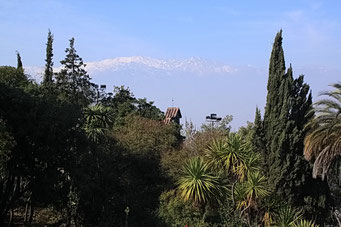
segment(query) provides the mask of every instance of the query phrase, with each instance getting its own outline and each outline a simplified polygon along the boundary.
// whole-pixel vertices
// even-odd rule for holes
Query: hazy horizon
[[[90,75],[96,83],[129,87],[135,96],[153,101],[163,111],[173,103],[181,108],[184,117],[181,121],[191,120],[199,127],[205,120],[205,116],[213,112],[221,116],[231,114],[234,118],[232,125],[234,129],[253,121],[256,105],[263,111],[266,97],[267,69],[273,40],[278,30],[283,29],[283,46],[287,68],[292,63],[295,78],[301,74],[305,74],[305,81],[310,84],[315,101],[319,92],[328,89],[328,84],[338,82],[340,73],[341,45],[339,39],[341,32],[339,9],[341,5],[340,1],[301,0],[291,4],[286,1],[251,1],[237,2],[215,1],[209,4],[205,1],[142,1],[110,2],[40,0],[27,2],[15,0],[0,0],[0,28],[5,31],[1,37],[0,65],[16,65],[15,51],[19,51],[28,72],[34,72],[44,65],[46,36],[49,28],[54,35],[54,57],[55,67],[60,66],[59,61],[64,58],[64,51],[71,37],[75,37],[75,46],[78,53],[88,65]],[[137,56],[147,61],[143,63],[130,62],[122,64],[114,70],[107,66],[112,63],[109,59]],[[178,66],[175,71],[167,64]],[[162,64],[158,69],[155,64]],[[182,68],[181,64],[189,69]]]

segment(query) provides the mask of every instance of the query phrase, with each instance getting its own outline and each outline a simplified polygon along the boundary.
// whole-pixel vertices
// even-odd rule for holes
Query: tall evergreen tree
[[[17,50],[16,55],[17,53],[17,69],[20,70],[18,69],[23,70],[23,66],[20,54]]]
[[[254,125],[252,131],[251,139],[252,149],[255,152],[260,154],[261,160],[262,163],[264,167],[263,169],[264,173],[267,173],[268,169],[267,165],[265,163],[265,140],[264,127],[263,122],[261,117],[261,113],[258,107],[257,106],[255,116]]]
[[[275,122],[272,122],[269,120],[280,115],[282,104],[282,100],[278,94],[280,88],[282,83],[281,82],[285,73],[285,67],[284,52],[282,46],[282,29],[276,36],[274,42],[272,51],[270,59],[269,70],[269,75],[267,87],[268,92],[267,97],[265,110],[264,121],[265,127],[270,129],[274,127],[269,127],[270,125],[274,125]],[[268,134],[272,134],[269,131]]]
[[[264,121],[265,145],[265,161],[268,168],[268,177],[269,181],[273,186],[274,192],[279,196],[286,199],[289,204],[296,206],[319,206],[318,196],[320,192],[316,193],[319,189],[324,188],[318,182],[312,179],[310,167],[303,157],[303,143],[305,135],[304,126],[310,118],[308,113],[312,106],[312,99],[309,85],[304,83],[304,77],[302,76],[294,80],[293,77],[293,71],[291,65],[285,73],[285,66],[284,55],[282,45],[282,30],[276,35],[270,60],[269,72],[267,101],[265,109]],[[308,205],[307,200],[311,201]]]
[[[45,58],[46,63],[45,68],[43,82],[44,85],[51,84],[53,79],[53,46],[52,48],[53,42],[53,36],[50,30],[49,30],[47,39],[46,48],[46,60]]]
[[[82,106],[86,106],[94,100],[95,94],[95,89],[94,85],[90,81],[91,79],[84,68],[86,66],[83,62],[82,58],[78,55],[74,47],[74,37],[70,41],[70,47],[65,49],[66,55],[65,59],[59,62],[62,64],[63,68],[56,76],[56,80],[57,88],[59,91],[61,99],[63,99],[75,104]]]
[[[27,76],[25,75],[22,61],[21,57],[19,52],[18,51],[16,52],[17,58],[17,64],[15,80],[19,79],[21,85],[25,84],[24,83],[24,81],[27,82],[28,80]]]
[[[282,46],[282,30],[276,35],[270,59],[269,72],[269,77],[267,87],[268,91],[264,117],[264,125],[266,144],[266,162],[269,169],[269,180],[274,186],[276,190],[278,183],[282,176],[282,160],[284,159],[285,149],[285,141],[286,134],[285,130],[288,119],[289,110],[287,105],[288,101],[289,88],[288,87],[288,78],[285,72],[285,67],[284,52]]]

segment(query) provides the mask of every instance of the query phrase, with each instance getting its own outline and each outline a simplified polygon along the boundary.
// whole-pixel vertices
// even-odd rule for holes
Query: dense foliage
[[[270,59],[267,101],[265,109],[264,120],[263,124],[264,142],[263,152],[267,174],[275,194],[280,197],[285,197],[289,204],[296,207],[302,207],[307,206],[305,209],[305,214],[317,219],[322,219],[326,216],[328,199],[328,189],[326,183],[313,179],[311,175],[311,168],[308,162],[304,161],[303,150],[303,143],[306,132],[304,129],[305,124],[309,121],[312,115],[312,99],[309,86],[303,82],[303,75],[293,80],[293,70],[291,66],[285,72],[285,64],[282,46],[282,31],[280,31],[275,38]],[[259,135],[255,135],[255,146],[261,145]],[[256,123],[258,132],[262,126],[258,118]]]
[[[334,85],[335,91],[326,93],[331,99],[320,100],[313,109],[310,87],[301,76],[294,80],[292,65],[286,70],[282,45],[282,30],[276,35],[270,59],[267,101],[263,119],[260,110],[256,108],[255,121],[233,133],[229,124],[233,118],[229,114],[218,123],[205,124],[197,131],[192,123],[187,122],[181,134],[181,126],[174,123],[165,124],[163,112],[144,98],[136,98],[130,90],[124,86],[116,87],[113,92],[107,92],[92,82],[81,57],[76,53],[75,39],[71,38],[60,72],[53,72],[53,34],[49,31],[47,39],[44,76],[41,85],[26,76],[21,56],[17,53],[17,67],[0,66],[0,225],[76,226],[303,226],[334,225],[340,220],[338,210],[340,204],[337,198],[340,193],[335,189],[339,180],[340,128],[340,84]],[[327,176],[329,185],[321,179],[312,178],[312,165],[304,159],[303,149],[307,159],[314,162],[314,176]]]

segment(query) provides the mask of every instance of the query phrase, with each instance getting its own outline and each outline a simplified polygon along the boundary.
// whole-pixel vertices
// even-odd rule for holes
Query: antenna
[[[172,107],[174,107],[174,98],[172,98]]]

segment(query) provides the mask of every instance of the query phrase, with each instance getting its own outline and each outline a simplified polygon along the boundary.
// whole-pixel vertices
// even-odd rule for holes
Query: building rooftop
[[[165,121],[164,119],[165,124],[169,124],[168,123],[174,120],[179,124],[179,119],[183,117],[182,116],[181,113],[180,108],[176,107],[170,107],[168,108],[167,109],[167,110],[165,114]]]

